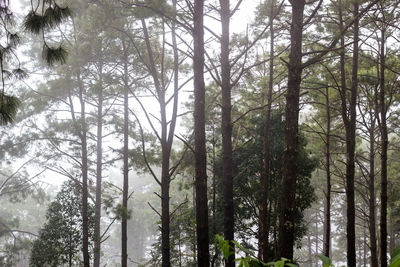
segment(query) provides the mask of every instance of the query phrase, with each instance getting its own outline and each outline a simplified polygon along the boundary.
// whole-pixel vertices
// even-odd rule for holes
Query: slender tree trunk
[[[368,266],[367,265],[367,237],[365,221],[364,220],[363,233],[363,263],[364,267]]]
[[[360,19],[356,18],[354,22],[353,31],[353,50],[351,86],[350,107],[350,119],[348,125],[346,128],[346,152],[347,156],[346,173],[346,187],[347,209],[347,224],[346,228],[347,246],[347,263],[348,267],[356,267],[355,226],[355,191],[354,187],[355,167],[355,154],[356,108],[358,81],[358,66],[359,20]],[[353,5],[353,16],[358,17],[359,6],[356,1]]]
[[[167,267],[171,266],[170,259],[170,219],[169,202],[170,198],[169,194],[170,180],[170,175],[169,164],[171,147],[168,141],[168,124],[166,116],[166,108],[165,89],[161,83],[156,69],[156,65],[145,20],[141,19],[149,62],[149,70],[153,78],[160,110],[160,118],[161,134],[160,138],[162,159],[161,166],[161,236],[162,266]],[[165,30],[163,30],[163,35],[165,35]],[[162,72],[161,76],[165,75]]]
[[[326,128],[327,126],[326,133],[326,156],[325,154],[326,160],[326,189],[325,196],[326,198],[324,215],[325,215],[324,229],[323,248],[323,253],[326,257],[330,257],[331,223],[331,182],[330,159],[330,144],[331,122],[330,106],[329,91],[329,87],[326,87],[325,97],[326,99],[326,111],[327,121]]]
[[[319,230],[317,218],[315,218],[316,222],[315,220],[315,228],[316,230],[315,234],[316,232],[315,239],[316,245],[315,245],[316,247],[315,252],[318,256],[319,252]]]
[[[103,95],[102,72],[102,62],[100,62],[99,71],[99,85],[98,98],[97,121],[97,152],[96,175],[96,188],[95,211],[95,221],[94,238],[95,236],[94,245],[94,260],[93,267],[100,267],[101,237],[100,225],[101,221],[101,203],[102,181],[102,145],[103,111]]]
[[[212,159],[213,167],[212,182],[213,186],[212,199],[213,199],[212,204],[212,212],[213,216],[212,227],[212,234],[214,237],[217,233],[216,228],[216,195],[217,191],[216,174],[217,169],[216,162],[216,144],[215,127],[214,120],[212,123],[212,131],[213,135],[212,142]],[[214,267],[217,259],[218,257],[218,253],[219,251],[218,246],[215,246],[214,254],[211,260],[211,266]]]
[[[300,88],[302,69],[302,41],[304,8],[305,4],[305,0],[291,0],[292,12],[292,17],[290,34],[291,36],[291,44],[288,67],[288,83],[286,99],[285,143],[285,148],[283,158],[283,176],[281,194],[281,201],[279,227],[279,235],[278,258],[284,257],[289,259],[293,259],[294,236],[294,221],[296,205],[297,164],[298,150],[298,131],[299,109]]]
[[[343,36],[340,37],[340,43],[342,48],[340,51],[340,61],[341,83],[340,93],[341,99],[342,118],[345,126],[346,146],[346,185],[347,213],[346,235],[347,243],[347,265],[350,267],[356,267],[355,232],[355,208],[354,185],[355,163],[355,134],[356,112],[356,105],[358,81],[358,16],[358,5],[356,2],[353,6],[353,14],[356,18],[354,22],[353,31],[354,31],[353,40],[353,51],[352,74],[352,83],[350,91],[351,97],[350,95],[349,112],[347,105],[347,94],[345,66],[345,50],[344,46],[345,42]],[[339,0],[339,9],[340,31],[343,32],[344,28],[344,23],[342,9],[342,1]]]
[[[89,249],[88,220],[88,164],[87,141],[87,130],[85,108],[85,101],[83,97],[84,90],[83,85],[81,79],[80,72],[78,72],[77,76],[79,88],[79,97],[81,109],[81,129],[80,134],[82,154],[82,168],[81,166],[82,174],[82,231],[83,235],[82,240],[82,245],[83,261],[84,267],[89,267],[90,265]]]
[[[122,202],[123,214],[121,222],[121,267],[127,267],[127,260],[128,256],[127,247],[127,228],[128,202],[129,180],[129,130],[129,100],[128,96],[129,92],[128,69],[128,52],[125,41],[123,38],[122,42],[124,57],[124,114],[124,133],[123,162],[123,197]]]
[[[206,137],[205,136],[205,95],[204,72],[204,27],[203,23],[204,7],[204,0],[194,0],[193,32],[194,52],[193,61],[194,83],[194,128],[195,150],[195,176],[196,198],[196,224],[197,246],[197,263],[199,267],[208,267],[210,262],[209,257],[209,237],[208,214],[207,187]]]
[[[375,209],[376,204],[375,195],[375,129],[376,113],[374,113],[373,118],[371,114],[371,122],[369,134],[370,139],[369,144],[370,142],[369,163],[370,163],[369,178],[369,185],[368,183],[369,191],[369,227],[370,241],[371,263],[371,267],[378,267],[377,249],[376,234],[376,222],[375,218],[376,214]]]
[[[381,256],[380,261],[381,267],[387,267],[387,199],[388,201],[387,192],[387,161],[388,139],[387,122],[386,115],[385,90],[385,35],[385,26],[381,26],[384,28],[381,31],[381,40],[380,63],[380,96],[379,94],[380,102],[380,113],[381,121],[380,125],[381,137],[381,206],[380,229],[380,236],[381,240],[380,244],[381,248]]]
[[[307,235],[308,247],[308,262],[310,267],[314,266],[313,265],[312,256],[312,249],[311,236],[309,235]]]
[[[231,90],[229,53],[230,53],[229,43],[230,23],[230,0],[220,0],[222,33],[221,40],[221,77],[222,113],[222,137],[223,159],[222,173],[223,177],[224,217],[224,238],[230,241],[234,240],[234,218],[233,195],[233,185],[232,166],[233,162],[232,141],[231,103]],[[233,267],[235,258],[234,251],[234,245],[231,241],[230,246],[230,250],[232,254],[228,259],[226,263],[226,267]]]
[[[390,238],[389,249],[389,253],[392,254],[396,246],[396,243],[394,227],[394,219],[391,211],[389,216],[390,220]]]
[[[274,17],[274,1],[270,1],[271,4],[269,17],[270,37],[269,78],[268,89],[267,102],[266,113],[263,137],[263,149],[264,165],[262,179],[263,190],[262,193],[262,204],[260,213],[261,215],[261,243],[262,259],[264,262],[268,262],[269,250],[269,241],[268,202],[270,186],[269,182],[270,178],[270,142],[269,138],[270,134],[270,129],[271,111],[272,103],[274,64],[274,27],[273,23]]]

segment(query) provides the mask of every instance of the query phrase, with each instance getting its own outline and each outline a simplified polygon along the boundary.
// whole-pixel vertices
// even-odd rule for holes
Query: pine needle
[[[13,122],[17,113],[19,107],[21,103],[19,99],[17,97],[13,96],[4,95],[0,95],[0,126],[4,126]]]
[[[68,53],[66,49],[62,46],[60,46],[57,48],[52,48],[48,46],[45,44],[43,47],[42,56],[49,66],[53,66],[54,64],[59,63],[63,64],[67,61],[66,60]]]

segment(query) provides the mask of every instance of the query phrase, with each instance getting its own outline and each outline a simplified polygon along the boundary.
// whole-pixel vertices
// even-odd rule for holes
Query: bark
[[[209,241],[208,210],[207,192],[206,151],[205,124],[205,95],[204,72],[204,27],[203,23],[204,7],[204,0],[195,0],[194,4],[193,31],[194,54],[193,59],[194,85],[194,128],[195,150],[195,178],[196,200],[196,217],[197,255],[197,263],[199,267],[209,267]]]
[[[341,84],[340,92],[341,100],[341,109],[342,117],[345,127],[346,157],[346,180],[347,218],[346,229],[347,251],[347,265],[350,267],[356,267],[355,232],[355,209],[354,186],[355,164],[355,134],[356,112],[356,106],[358,74],[358,16],[358,5],[356,2],[353,6],[353,11],[355,18],[353,28],[353,49],[352,72],[352,81],[350,93],[349,109],[347,105],[347,93],[345,67],[345,58],[344,37],[340,36],[340,44],[342,48],[340,51],[340,62]],[[342,6],[342,1],[339,0],[339,18],[340,22],[339,27],[341,32],[343,32],[345,27],[344,24]]]
[[[330,106],[329,91],[329,87],[327,87],[325,96],[326,100],[326,113],[327,119],[326,128],[327,126],[326,133],[326,156],[325,154],[326,160],[326,189],[325,196],[326,198],[324,216],[324,226],[323,249],[323,255],[329,258],[330,251],[331,229],[331,181],[330,158],[330,143],[331,121]]]
[[[380,87],[379,101],[380,111],[380,117],[381,121],[380,125],[381,139],[381,202],[380,232],[380,239],[381,237],[380,248],[381,251],[380,256],[380,261],[381,267],[387,267],[387,203],[388,199],[387,192],[387,159],[388,141],[387,120],[386,115],[385,90],[385,25],[381,31],[381,32],[380,69],[380,81],[379,79]]]
[[[79,90],[79,97],[81,109],[81,127],[80,134],[82,154],[82,166],[81,168],[82,174],[82,231],[83,235],[82,240],[82,245],[83,261],[84,267],[89,267],[90,265],[89,249],[88,226],[88,163],[87,140],[87,129],[85,111],[85,101],[83,97],[84,90],[83,85],[81,80],[80,71],[77,75]]]
[[[264,262],[268,262],[269,240],[268,201],[269,197],[270,185],[269,181],[270,179],[270,142],[269,138],[272,101],[273,86],[274,62],[274,26],[273,22],[274,16],[274,1],[269,1],[271,2],[269,18],[270,36],[269,77],[267,98],[267,102],[266,113],[263,137],[263,160],[264,165],[262,179],[263,190],[262,193],[262,204],[260,212],[261,216],[261,245],[262,259]]]
[[[356,127],[356,106],[358,83],[358,54],[359,46],[358,48],[359,38],[359,24],[358,13],[359,7],[357,1],[353,5],[353,16],[356,18],[353,27],[353,48],[352,69],[351,86],[350,91],[351,93],[349,107],[350,113],[350,117],[345,127],[346,131],[346,188],[347,210],[346,212],[347,216],[346,235],[347,243],[347,265],[350,267],[356,267],[355,224],[355,191],[354,187],[355,169],[355,143],[356,133],[355,135]]]
[[[221,76],[222,114],[222,138],[223,160],[222,172],[223,180],[223,195],[224,217],[224,239],[230,241],[234,240],[234,218],[233,195],[233,186],[232,163],[233,163],[232,140],[231,103],[231,74],[229,58],[229,54],[230,50],[229,46],[230,8],[230,0],[220,0],[222,33],[221,40]],[[233,267],[235,258],[234,251],[234,245],[231,241],[230,246],[230,250],[232,254],[226,262],[226,267]]]
[[[374,189],[375,181],[375,123],[376,119],[371,117],[371,122],[369,134],[370,140],[370,144],[369,161],[370,165],[369,176],[369,182],[368,186],[369,190],[369,227],[370,243],[369,248],[370,246],[371,260],[371,267],[378,267],[377,249],[376,232],[376,226],[375,228],[376,223],[375,219],[376,213],[375,208],[376,204],[375,197],[375,187]]]
[[[95,236],[94,245],[94,260],[93,267],[100,267],[101,237],[100,229],[101,217],[101,203],[102,181],[102,145],[103,111],[103,96],[102,73],[102,64],[100,61],[99,66],[99,89],[98,96],[97,119],[97,148],[96,179],[96,185],[95,208],[95,219],[94,238]]]
[[[123,51],[124,55],[124,93],[124,123],[123,136],[124,140],[123,153],[123,193],[122,206],[123,214],[121,222],[121,267],[127,267],[127,260],[128,256],[127,247],[127,225],[128,203],[129,179],[129,148],[128,144],[129,138],[128,131],[129,133],[129,102],[128,95],[129,91],[128,78],[128,53],[126,45],[125,40],[122,40]]]
[[[291,39],[291,44],[288,67],[288,83],[286,99],[285,141],[285,148],[283,158],[283,174],[281,194],[281,200],[279,228],[278,258],[284,257],[289,259],[293,259],[294,234],[294,221],[296,204],[295,202],[297,175],[298,139],[299,103],[299,97],[302,69],[302,45],[303,23],[303,16],[305,1],[303,0],[290,1],[292,8],[292,17],[290,33]]]

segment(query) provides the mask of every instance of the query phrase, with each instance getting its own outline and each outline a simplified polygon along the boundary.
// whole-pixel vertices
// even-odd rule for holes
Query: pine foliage
[[[9,124],[13,122],[21,102],[20,101],[17,97],[13,96],[6,95],[2,94],[0,100],[0,126],[3,126]]]

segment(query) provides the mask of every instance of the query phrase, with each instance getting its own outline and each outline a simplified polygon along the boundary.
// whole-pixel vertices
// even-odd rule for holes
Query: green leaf
[[[328,267],[332,266],[332,262],[331,259],[323,255],[317,255],[317,256],[323,263],[323,267]]]
[[[397,256],[391,259],[391,265],[390,263],[389,267],[400,267],[400,255],[397,255]]]
[[[395,257],[400,255],[400,246],[397,246],[393,251],[391,255],[391,259],[394,259]]]
[[[278,261],[274,263],[274,267],[284,267],[285,263],[285,261],[281,261],[283,260],[279,261]]]

